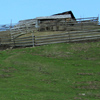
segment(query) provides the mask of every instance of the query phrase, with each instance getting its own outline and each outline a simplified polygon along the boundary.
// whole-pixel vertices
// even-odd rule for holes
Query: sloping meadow
[[[20,48],[2,51],[0,51],[0,100],[100,100],[100,91],[99,93],[100,87],[100,42],[91,42],[87,43],[71,43],[53,44],[35,47],[27,48]]]

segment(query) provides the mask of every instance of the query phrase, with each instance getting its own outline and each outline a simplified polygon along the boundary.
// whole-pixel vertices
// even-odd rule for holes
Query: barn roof
[[[69,14],[65,14],[67,15],[58,15],[50,16],[38,17],[35,19],[58,19],[67,18],[71,18],[71,15]]]
[[[38,19],[42,20],[49,19],[57,19],[70,18],[75,19],[74,15],[73,15],[72,11],[67,11],[65,12],[56,14],[49,16],[37,17],[35,18]]]
[[[73,11],[68,11],[64,12],[52,15],[52,16],[59,15],[63,15],[70,14],[71,16],[71,18],[75,19],[75,17],[73,13],[71,12]]]

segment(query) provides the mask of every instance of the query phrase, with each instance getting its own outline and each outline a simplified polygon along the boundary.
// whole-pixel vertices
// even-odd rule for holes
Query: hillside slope
[[[36,47],[30,48],[22,48],[10,50],[0,51],[0,100],[100,100],[100,91],[99,93],[100,87],[100,42],[94,42],[96,43],[90,42],[92,43],[72,43],[68,44],[64,43],[60,44],[54,44]]]

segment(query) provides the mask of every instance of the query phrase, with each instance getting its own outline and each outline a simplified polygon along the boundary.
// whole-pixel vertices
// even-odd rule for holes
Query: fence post
[[[34,48],[35,45],[35,41],[34,30],[32,33],[32,44]]]
[[[68,23],[65,18],[65,21],[66,31],[68,31]]]
[[[10,39],[12,42],[10,45],[11,47],[12,43],[13,43],[15,47],[14,35],[13,37],[12,33],[12,29],[10,25]]]
[[[70,33],[68,31],[69,37],[69,44],[70,42]]]
[[[15,44],[14,35],[13,37],[13,42],[15,48]]]
[[[0,39],[0,46],[1,44],[1,37]]]

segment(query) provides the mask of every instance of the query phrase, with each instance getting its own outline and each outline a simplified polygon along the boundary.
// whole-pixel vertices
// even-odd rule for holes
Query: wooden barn
[[[100,18],[96,17],[82,18],[80,18],[76,19],[73,13],[71,12],[73,11],[67,11],[65,12],[54,14],[50,16],[37,17],[33,19],[22,20],[20,21],[19,22],[14,28],[13,30],[16,31],[20,31],[15,33],[19,33],[20,32],[21,34],[26,33],[24,34],[29,33],[30,33],[34,31],[79,31],[84,29],[86,30],[90,29],[90,26],[94,28],[94,27],[98,26],[98,19]],[[12,33],[14,33],[13,31]]]
[[[73,15],[72,11],[68,11],[66,12],[55,14],[51,16],[37,17],[36,20],[37,18],[36,25],[36,26],[40,32],[41,31],[44,30],[42,31],[46,30],[45,31],[51,30],[50,31],[62,30],[65,30],[66,24],[69,22],[75,22],[76,20],[74,14]],[[70,25],[72,25],[71,23]]]

